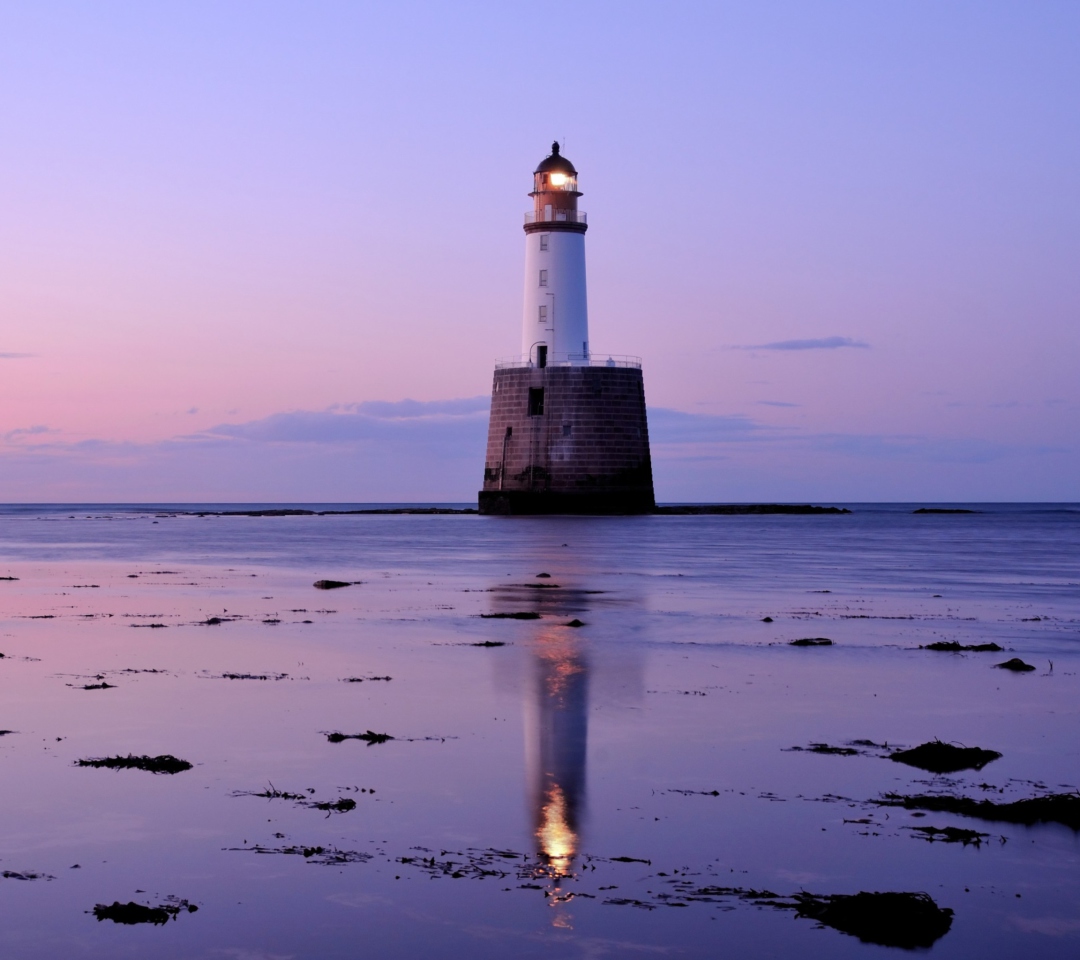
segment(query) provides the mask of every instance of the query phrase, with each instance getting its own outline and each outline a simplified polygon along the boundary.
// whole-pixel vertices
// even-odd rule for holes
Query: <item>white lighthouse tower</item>
[[[533,209],[525,217],[526,247],[523,320],[522,329],[522,358],[542,368],[549,363],[579,365],[588,363],[589,348],[584,236],[587,229],[586,214],[577,210],[577,170],[560,152],[559,143],[554,142],[551,154],[534,170]]]
[[[483,487],[478,498],[480,514],[647,514],[655,509],[643,376],[639,358],[601,354],[599,361],[590,359],[584,245],[586,216],[577,210],[578,174],[556,144],[533,173],[532,210],[525,215],[526,255],[521,355],[495,364]]]

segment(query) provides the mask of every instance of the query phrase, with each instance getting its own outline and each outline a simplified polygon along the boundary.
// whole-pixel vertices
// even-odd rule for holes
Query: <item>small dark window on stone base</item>
[[[528,414],[530,417],[535,416],[542,416],[544,413],[544,388],[530,388],[528,399]]]
[[[562,435],[565,437],[570,437],[572,434],[572,424],[563,424],[562,429]]]

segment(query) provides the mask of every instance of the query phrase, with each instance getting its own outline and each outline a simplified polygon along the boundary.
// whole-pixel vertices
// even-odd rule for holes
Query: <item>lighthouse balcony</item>
[[[542,211],[529,211],[524,214],[524,221],[525,225],[546,222],[562,222],[587,224],[587,214],[582,211],[578,211],[549,208]]]
[[[591,351],[589,356],[578,354],[547,354],[546,367],[611,367],[641,369],[641,358],[637,356],[609,354]],[[495,369],[530,368],[539,366],[535,360],[527,356],[518,356],[496,360]]]

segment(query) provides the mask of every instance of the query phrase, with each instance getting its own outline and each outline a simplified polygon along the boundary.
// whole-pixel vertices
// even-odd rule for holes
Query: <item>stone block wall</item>
[[[553,366],[499,369],[495,372],[483,488],[480,495],[480,510],[486,513],[646,513],[655,507],[642,370],[633,368],[592,366]]]

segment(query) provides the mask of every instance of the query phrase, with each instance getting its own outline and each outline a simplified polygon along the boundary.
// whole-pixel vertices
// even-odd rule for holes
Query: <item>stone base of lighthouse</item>
[[[638,514],[651,512],[655,507],[642,370],[636,366],[544,366],[503,367],[495,371],[483,488],[478,495],[480,514]]]

